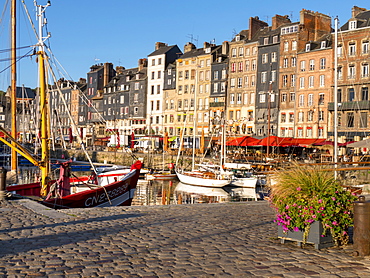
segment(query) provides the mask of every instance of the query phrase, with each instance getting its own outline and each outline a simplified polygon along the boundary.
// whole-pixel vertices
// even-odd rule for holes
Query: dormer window
[[[309,43],[307,43],[305,49],[306,52],[309,52],[311,49],[311,44]]]
[[[236,35],[235,40],[236,41],[240,41],[240,35]]]
[[[265,39],[264,37],[264,42],[263,40],[264,45],[268,45],[269,39],[267,36]]]
[[[126,76],[126,82],[130,81],[130,76]]]
[[[353,21],[349,21],[349,30],[353,30],[357,28],[357,21],[355,20],[351,20]]]
[[[321,44],[321,49],[327,48],[326,47],[326,41],[322,41]]]
[[[211,48],[209,47],[205,49],[205,53],[209,54],[210,52],[211,54]]]

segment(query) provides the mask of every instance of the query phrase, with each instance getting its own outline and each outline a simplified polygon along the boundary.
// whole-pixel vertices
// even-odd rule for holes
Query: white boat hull
[[[230,184],[231,180],[221,179],[215,179],[209,178],[199,177],[188,175],[185,173],[187,172],[183,173],[176,172],[178,178],[182,183],[199,186],[214,187],[223,187],[229,184]]]
[[[230,184],[232,186],[242,187],[255,188],[257,184],[258,178],[254,177],[249,177],[251,178],[237,178],[232,180]]]

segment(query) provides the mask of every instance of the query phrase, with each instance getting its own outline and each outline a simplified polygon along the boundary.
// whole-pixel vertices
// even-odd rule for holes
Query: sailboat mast
[[[49,160],[49,149],[48,126],[48,121],[47,116],[48,116],[46,88],[46,84],[45,63],[46,55],[44,50],[44,46],[43,27],[45,22],[44,17],[44,12],[46,8],[51,5],[49,1],[46,6],[37,5],[35,0],[35,4],[37,8],[38,24],[38,49],[37,56],[38,54],[39,72],[39,89],[40,103],[41,139],[41,158],[42,162],[40,167],[41,173],[41,196],[47,196],[47,189],[48,177],[50,169]]]
[[[17,103],[16,98],[16,0],[12,0],[11,3],[11,121],[12,119],[11,126],[11,134],[13,138],[17,138],[17,134],[16,107]],[[17,152],[12,147],[11,154],[11,171],[17,172]],[[12,146],[17,146],[12,141]]]
[[[335,30],[334,61],[334,155],[334,167],[336,168],[338,167],[337,162],[338,164],[338,51],[338,17],[336,17],[334,21],[335,21]],[[335,178],[337,178],[337,171],[334,172]]]

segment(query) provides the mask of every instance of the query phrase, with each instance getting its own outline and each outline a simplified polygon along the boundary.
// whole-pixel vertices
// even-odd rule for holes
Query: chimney
[[[167,46],[168,45],[162,42],[156,42],[155,45],[155,50],[158,50],[159,48]]]
[[[274,30],[285,24],[287,24],[291,23],[291,20],[290,20],[288,15],[283,16],[279,15],[275,15],[272,19],[272,29]]]
[[[145,58],[141,58],[143,59],[139,59],[138,64],[138,71],[144,70],[142,69],[146,67],[147,67],[147,59]]]
[[[367,11],[367,9],[358,7],[359,6],[354,6],[352,9],[352,18],[355,18],[358,14],[362,12]]]
[[[86,84],[86,78],[80,78],[78,83],[82,84]]]
[[[193,43],[189,42],[184,46],[184,53],[188,52],[194,49],[196,49],[196,47]]]
[[[268,27],[268,25],[266,22],[259,20],[259,17],[257,16],[255,17],[250,17],[249,22],[249,28],[248,39],[251,40],[258,31],[263,28]]]
[[[229,51],[229,43],[228,41],[224,41],[222,44],[222,53],[223,55],[227,55]]]
[[[204,42],[203,47],[205,49],[210,47],[210,43],[206,42]]]
[[[117,66],[116,69],[116,74],[118,75],[123,74],[123,72],[125,68],[122,66]]]
[[[103,80],[103,87],[107,85],[108,84],[110,80],[113,75],[113,64],[111,63],[104,63],[104,67]]]

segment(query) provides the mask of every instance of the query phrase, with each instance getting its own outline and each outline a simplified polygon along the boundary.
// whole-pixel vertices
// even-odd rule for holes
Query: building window
[[[369,77],[369,64],[365,63],[363,64],[362,65],[362,77]]]
[[[281,96],[281,102],[286,102],[287,100],[287,94],[286,93],[282,93]]]
[[[289,49],[289,42],[284,42],[284,52],[287,52]]]
[[[324,87],[325,85],[325,75],[320,75],[319,77],[320,83],[320,87]]]
[[[348,78],[350,79],[354,79],[355,77],[355,66],[353,65],[349,65],[348,70]]]
[[[242,95],[241,94],[237,94],[237,104],[241,104],[242,102]]]
[[[367,125],[368,119],[368,113],[366,112],[361,112],[360,115],[360,128],[367,128],[368,124]]]
[[[291,60],[291,67],[296,67],[296,61],[297,61],[296,57],[292,57]]]
[[[291,92],[289,96],[289,100],[290,102],[294,102],[295,100],[295,93],[293,92]]]
[[[273,37],[273,41],[274,45],[276,43],[278,43],[278,36],[276,35],[274,36]]]
[[[353,41],[352,43],[349,43],[349,56],[352,56],[356,55],[356,45]]]
[[[324,93],[320,93],[319,95],[319,99],[318,103],[319,105],[323,105],[324,103],[324,98],[325,94]]]
[[[298,115],[298,122],[303,122],[304,120],[304,112],[299,112]]]
[[[282,113],[280,119],[282,120],[279,122],[284,123],[286,122],[286,113]]]
[[[369,52],[369,41],[363,41],[362,44],[362,54],[368,54]]]
[[[269,41],[269,39],[270,38],[267,37],[263,38],[263,43],[264,45],[268,45]]]
[[[276,71],[274,70],[275,71],[271,71],[271,81],[274,82],[276,81]]]
[[[282,82],[283,84],[282,83],[283,87],[287,87],[288,79],[288,75],[283,75],[282,80],[283,78]]]
[[[239,57],[243,57],[244,55],[244,48],[243,47],[239,47]]]
[[[289,113],[289,122],[292,123],[294,122],[294,113]]]
[[[313,94],[309,94],[308,97],[308,106],[313,106]]]
[[[214,71],[214,75],[212,76],[214,76],[214,80],[218,80],[219,72],[218,71]]]
[[[308,82],[309,80],[308,84],[309,89],[310,88],[314,87],[314,76],[309,76]]]
[[[354,127],[354,112],[348,112],[347,115],[347,127]]]
[[[312,71],[315,69],[315,60],[313,59],[312,58],[309,62],[309,70]]]
[[[306,62],[305,61],[301,61],[300,64],[300,71],[304,72],[305,70]]]
[[[245,70],[248,71],[249,71],[250,67],[249,69],[250,63],[250,61],[248,60],[246,60],[245,65]]]
[[[267,72],[262,72],[261,75],[261,83],[266,83],[267,79]]]
[[[300,86],[301,90],[303,87],[304,89],[305,83],[304,77],[300,77]]]
[[[272,52],[271,55],[271,62],[276,62],[277,60],[277,53],[276,52]]]
[[[307,116],[307,120],[308,122],[312,122],[313,121],[313,117],[314,113],[312,110],[309,110]]]
[[[295,74],[292,74],[291,77],[291,87],[294,87],[296,83],[296,78]]]
[[[268,53],[264,53],[263,55],[262,53],[262,64],[268,63]]]
[[[237,57],[237,50],[238,49],[234,48],[232,50],[232,56],[233,58]]]
[[[260,96],[260,103],[265,103],[266,101],[266,94],[264,93],[262,93],[258,96]]]
[[[238,65],[238,71],[241,72],[243,71],[243,62],[239,62]]]
[[[321,58],[320,61],[320,69],[325,69],[326,67],[326,58]]]
[[[361,99],[364,100],[369,100],[369,98],[368,87],[362,87],[361,90]]]
[[[252,61],[252,70],[255,71],[257,66],[256,61],[254,58]]]
[[[299,96],[299,101],[298,105],[299,107],[303,107],[304,105],[304,95],[302,94],[300,95]]]
[[[289,62],[288,64],[288,58],[284,58],[283,61],[283,68],[288,68],[288,67]]]
[[[292,41],[292,49],[293,51],[297,50],[297,41],[293,40],[295,41]]]
[[[243,78],[241,77],[237,79],[238,84],[238,88],[242,88],[243,82]]]
[[[343,47],[341,44],[337,46],[337,55],[338,57],[342,57],[343,55]]]
[[[348,91],[348,101],[354,101],[355,97],[355,93],[354,88],[349,88]]]
[[[357,26],[357,22],[354,20],[350,21],[349,22],[349,30],[353,30],[356,29]]]
[[[235,104],[235,94],[230,94],[230,104]]]
[[[323,112],[322,110],[318,112],[318,121],[324,121],[324,110]]]

